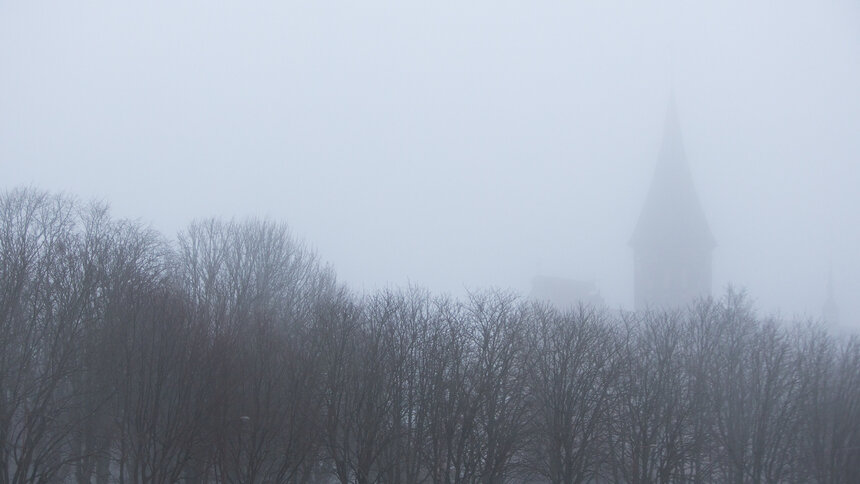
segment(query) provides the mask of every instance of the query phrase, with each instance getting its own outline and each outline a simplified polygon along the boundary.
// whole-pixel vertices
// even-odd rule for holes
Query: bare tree
[[[860,476],[860,466],[856,465],[860,457],[860,383],[860,353],[857,339],[853,338],[841,343],[836,341],[819,326],[807,326],[796,337],[799,379],[801,390],[798,400],[800,407],[799,419],[801,426],[801,432],[796,440],[798,451],[794,476],[805,481],[824,483],[847,483],[856,481]]]
[[[206,329],[194,323],[186,302],[167,286],[137,296],[142,300],[126,302],[130,312],[117,332],[120,337],[123,359],[116,383],[118,390],[117,441],[114,450],[119,482],[144,483],[176,483],[196,454],[197,447],[201,445],[209,416],[211,412],[212,393]]]
[[[683,363],[690,416],[690,421],[686,431],[687,453],[681,476],[685,482],[702,483],[715,481],[716,456],[720,450],[714,437],[716,411],[722,396],[712,382],[716,375],[720,344],[725,326],[718,322],[723,312],[721,303],[711,298],[700,300],[691,305],[685,313],[683,344]]]
[[[469,382],[478,399],[477,415],[475,421],[479,444],[476,471],[478,482],[487,483],[502,482],[512,474],[516,467],[514,458],[523,451],[522,447],[528,426],[527,369],[527,347],[525,339],[526,313],[513,296],[498,292],[492,292],[485,294],[472,294],[466,308],[466,313],[474,347]]]
[[[308,351],[307,340],[313,318],[327,298],[334,298],[338,292],[332,272],[320,264],[314,254],[293,238],[283,224],[253,221],[242,223],[211,221],[193,224],[180,238],[180,278],[194,306],[195,317],[208,327],[220,359],[213,363],[220,371],[215,384],[218,408],[211,433],[216,442],[213,458],[217,479],[226,482],[294,482],[305,478],[319,447],[317,427],[320,419],[321,401],[317,386],[320,355]]]
[[[425,348],[426,356],[424,368],[427,380],[427,441],[425,453],[432,483],[456,483],[475,482],[477,478],[477,461],[479,454],[479,437],[477,429],[477,418],[479,403],[477,388],[470,382],[473,360],[473,350],[468,329],[463,323],[465,319],[463,307],[450,299],[444,298],[436,301],[435,306],[436,317],[432,321],[431,331]]]
[[[96,266],[91,252],[87,249],[76,206],[72,200],[30,190],[16,190],[0,196],[0,390],[0,482],[50,482],[59,479],[67,470],[67,464],[78,457],[77,449],[72,448],[71,438],[82,423],[80,408],[84,403],[80,388],[73,386],[73,380],[83,369],[76,355],[95,295]]]
[[[620,371],[620,360],[614,330],[606,323],[604,314],[593,307],[580,306],[565,313],[544,306],[535,306],[529,332],[531,345],[528,377],[530,396],[533,400],[534,450],[532,467],[552,483],[572,484],[592,481],[598,478],[605,463],[605,437],[610,428],[608,420],[611,416],[613,393]]]
[[[829,447],[830,451],[829,465],[832,482],[848,483],[860,480],[860,340],[855,336],[844,342],[839,349],[831,393],[831,397],[834,404],[830,415],[833,431],[832,443]]]
[[[388,324],[390,355],[388,367],[391,405],[391,418],[386,437],[391,443],[381,450],[378,467],[381,481],[388,483],[422,483],[430,480],[427,450],[432,399],[430,372],[428,367],[435,356],[433,340],[434,326],[437,322],[438,313],[430,296],[426,291],[411,288],[401,292],[388,291],[376,296],[371,304],[377,308],[374,313],[380,316],[387,316]]]
[[[623,345],[624,357],[624,369],[617,388],[617,404],[614,417],[616,424],[611,436],[612,463],[614,479],[632,483],[663,483],[683,481],[689,455],[692,412],[683,364],[683,329],[680,311],[652,311],[640,314],[627,324]]]
[[[720,396],[716,412],[715,436],[721,450],[719,458],[720,479],[726,482],[780,482],[790,477],[791,463],[794,457],[794,441],[799,430],[798,407],[799,386],[794,370],[795,365],[794,356],[785,333],[773,322],[757,323],[748,303],[743,296],[730,293],[726,298],[719,324],[725,325],[712,381]]]
[[[86,252],[90,253],[97,272],[95,298],[88,310],[87,324],[77,353],[84,370],[76,376],[73,383],[86,397],[85,403],[79,410],[80,417],[85,421],[76,436],[75,447],[80,453],[80,459],[75,465],[75,479],[80,483],[90,483],[94,475],[99,483],[106,483],[110,476],[110,450],[118,431],[117,383],[123,370],[125,356],[122,352],[122,333],[134,295],[150,293],[163,275],[166,246],[158,234],[135,223],[110,219],[106,205],[93,204],[84,215]]]

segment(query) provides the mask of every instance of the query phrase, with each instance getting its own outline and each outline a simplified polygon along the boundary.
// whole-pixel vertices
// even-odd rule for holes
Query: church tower
[[[673,97],[670,101],[666,117],[662,144],[652,182],[643,208],[630,242],[634,255],[634,282],[635,292],[634,303],[637,310],[653,307],[676,307],[686,305],[698,297],[711,295],[711,253],[716,244],[707,222],[694,186],[690,170],[686,159],[677,111]]]

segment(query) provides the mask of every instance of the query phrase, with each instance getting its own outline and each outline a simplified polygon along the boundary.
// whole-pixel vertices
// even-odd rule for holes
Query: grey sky
[[[558,2],[497,1],[297,2],[16,2],[0,0],[0,178],[3,188],[24,184],[109,201],[117,216],[141,218],[170,236],[197,217],[254,215],[284,220],[333,264],[341,279],[361,290],[412,283],[459,295],[467,287],[500,286],[526,292],[535,273],[596,280],[611,306],[632,306],[632,253],[627,245],[653,172],[670,88],[674,87],[693,176],[718,245],[714,255],[715,288],[731,283],[748,288],[762,310],[819,315],[830,265],[844,318],[860,326],[860,5],[853,0],[666,2],[626,1]]]

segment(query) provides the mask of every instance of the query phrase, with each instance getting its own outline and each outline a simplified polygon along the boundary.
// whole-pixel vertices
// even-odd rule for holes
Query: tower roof
[[[670,247],[698,247],[709,250],[716,245],[694,186],[689,166],[686,159],[676,106],[673,95],[670,99],[665,121],[663,140],[652,182],[647,197],[630,243],[634,248],[651,246]]]

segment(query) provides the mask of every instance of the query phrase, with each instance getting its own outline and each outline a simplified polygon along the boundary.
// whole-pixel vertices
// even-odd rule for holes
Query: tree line
[[[469,483],[544,482],[703,483],[860,482],[860,340],[833,336],[815,324],[789,324],[757,315],[747,297],[736,291],[680,309],[631,313],[584,306],[563,311],[501,291],[481,291],[459,300],[412,288],[357,296],[338,283],[332,270],[282,224],[272,222],[207,220],[191,224],[173,242],[138,222],[112,219],[106,207],[32,189],[16,189],[0,195],[0,483],[315,483]]]

